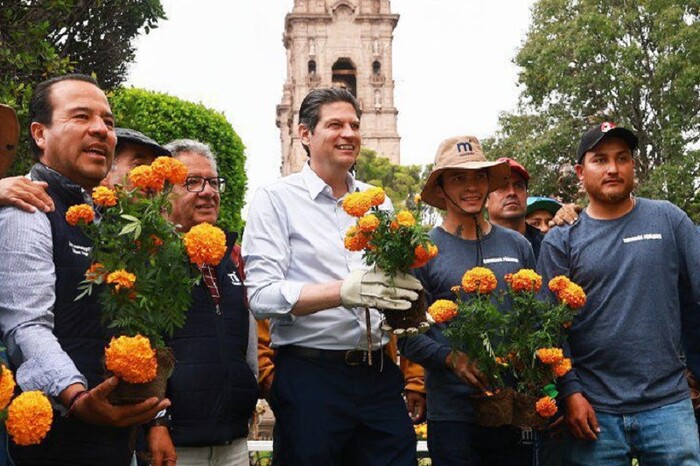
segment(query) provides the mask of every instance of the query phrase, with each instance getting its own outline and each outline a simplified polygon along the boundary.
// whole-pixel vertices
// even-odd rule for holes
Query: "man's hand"
[[[582,207],[578,205],[573,203],[563,204],[561,208],[557,212],[553,218],[553,219],[548,222],[549,227],[554,227],[559,226],[570,225],[574,223],[578,220],[579,214],[583,209]]]
[[[118,384],[118,379],[114,375],[89,391],[87,395],[83,395],[76,399],[71,410],[70,414],[89,424],[106,425],[121,427],[143,424],[153,419],[157,413],[171,405],[168,399],[159,400],[154,397],[137,404],[119,406],[113,405],[106,399]]]
[[[268,401],[269,401],[269,397],[271,393],[271,389],[274,378],[274,373],[273,373],[264,379],[261,385],[261,390],[260,397]]]
[[[477,362],[472,360],[464,353],[460,351],[451,351],[448,355],[445,362],[447,368],[451,370],[464,382],[481,391],[487,391],[488,381],[481,371],[479,370]]]
[[[574,393],[566,398],[566,408],[565,421],[573,436],[579,439],[586,440],[596,440],[600,430],[594,409],[581,393]]]
[[[5,206],[12,205],[28,212],[34,212],[38,209],[44,212],[48,212],[53,211],[55,207],[53,201],[46,191],[47,183],[38,181],[34,181],[22,176],[13,177],[0,179],[0,206]]]
[[[425,394],[411,390],[405,390],[405,394],[408,412],[411,419],[414,424],[417,424],[423,421],[426,413],[426,398]]]
[[[172,466],[176,464],[177,458],[176,451],[171,438],[167,427],[163,426],[154,426],[149,429],[147,436],[147,439],[150,456],[150,462],[151,466]]]
[[[418,297],[417,291],[422,290],[422,285],[415,277],[405,274],[399,274],[393,279],[378,268],[376,271],[364,270],[354,270],[342,283],[340,292],[341,302],[345,307],[370,307],[393,310],[405,310],[411,308],[411,301],[415,301]]]

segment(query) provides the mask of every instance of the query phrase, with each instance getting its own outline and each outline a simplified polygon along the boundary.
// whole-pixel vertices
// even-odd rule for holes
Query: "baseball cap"
[[[167,149],[159,144],[154,140],[140,132],[132,129],[116,127],[115,129],[115,133],[117,137],[117,152],[120,143],[126,142],[146,146],[153,150],[156,156],[171,156],[171,152]]]
[[[527,200],[527,210],[526,215],[539,210],[544,210],[549,212],[555,215],[561,207],[560,203],[553,199],[548,197],[530,196]]]
[[[604,122],[599,125],[590,128],[582,137],[578,147],[576,160],[579,165],[582,161],[586,152],[590,151],[597,144],[604,139],[610,137],[621,137],[627,144],[633,152],[638,146],[638,138],[634,133],[627,129],[621,127],[617,127],[614,122]]]
[[[503,162],[507,163],[510,168],[511,172],[515,172],[519,174],[527,184],[529,181],[530,177],[529,173],[523,165],[512,159],[508,157],[502,157],[496,160],[499,162]]]
[[[510,169],[507,163],[495,161],[487,161],[477,138],[473,136],[456,136],[444,140],[440,145],[436,154],[433,168],[421,193],[421,198],[423,202],[443,210],[446,210],[446,202],[437,195],[437,184],[440,174],[444,171],[450,169],[479,170],[487,168],[489,181],[489,193],[507,184],[510,178]]]

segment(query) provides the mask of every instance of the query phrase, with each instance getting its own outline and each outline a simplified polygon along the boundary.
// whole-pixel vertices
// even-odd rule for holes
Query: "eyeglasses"
[[[225,191],[226,179],[222,177],[214,177],[206,178],[199,176],[188,176],[185,181],[184,185],[188,192],[198,193],[203,192],[207,182],[214,191],[221,193]]]

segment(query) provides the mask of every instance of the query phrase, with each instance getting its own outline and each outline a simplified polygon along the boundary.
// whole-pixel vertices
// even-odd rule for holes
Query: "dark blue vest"
[[[228,238],[229,247],[223,260],[215,269],[220,292],[219,313],[203,280],[193,290],[193,302],[184,327],[176,331],[172,338],[166,342],[173,350],[177,361],[173,375],[169,380],[167,396],[172,402],[170,410],[172,417],[171,435],[175,446],[207,446],[224,444],[248,434],[248,421],[255,407],[258,396],[257,380],[246,361],[249,330],[249,312],[245,303],[245,291],[242,280],[231,256],[231,250],[236,237],[231,234]]]

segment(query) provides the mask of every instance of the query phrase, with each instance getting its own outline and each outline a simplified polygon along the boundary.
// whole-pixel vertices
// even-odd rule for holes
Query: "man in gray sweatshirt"
[[[681,310],[678,291],[687,292],[696,304],[700,298],[700,237],[688,216],[672,204],[632,196],[637,138],[631,131],[604,122],[584,133],[577,152],[576,172],[591,201],[576,224],[550,231],[542,243],[538,267],[545,280],[563,274],[582,286],[588,297],[587,303],[578,313],[569,332],[569,350],[574,369],[561,380],[560,393],[565,405],[565,419],[570,432],[567,439],[565,465],[629,465],[633,456],[645,465],[700,465],[700,446],[680,353],[681,341]]]

